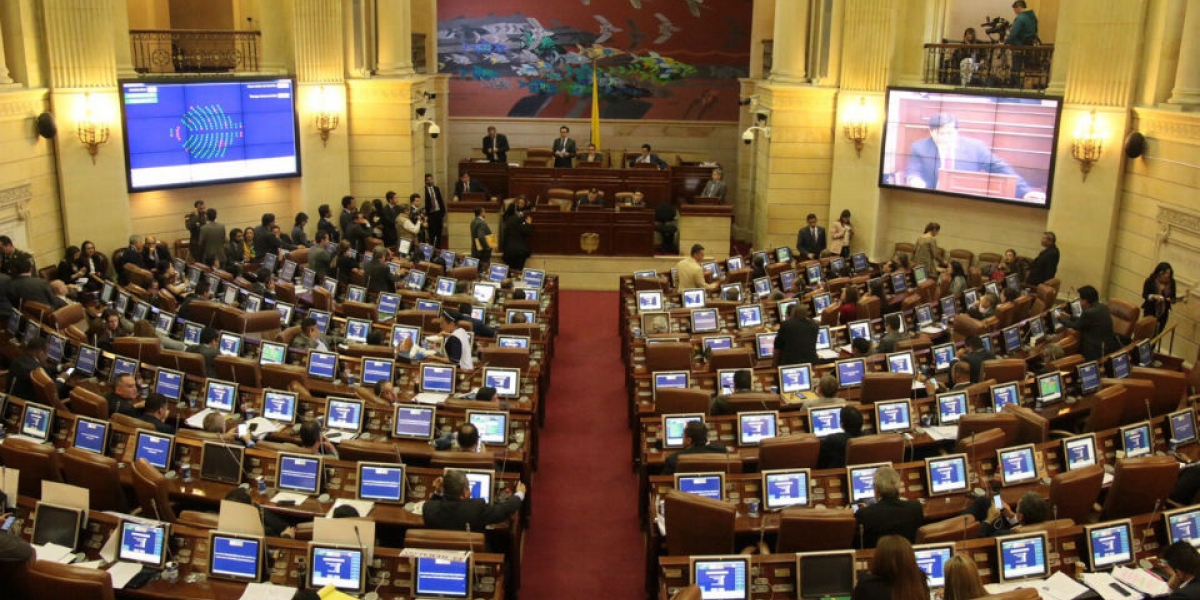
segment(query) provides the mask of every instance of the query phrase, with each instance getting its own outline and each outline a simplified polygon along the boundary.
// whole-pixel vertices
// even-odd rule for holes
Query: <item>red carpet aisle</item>
[[[633,600],[644,597],[643,543],[637,515],[637,481],[631,465],[623,366],[616,329],[616,292],[563,292],[551,387],[549,392],[545,428],[541,431],[539,467],[533,483],[535,493],[531,529],[525,541],[521,600],[560,600],[565,598]]]

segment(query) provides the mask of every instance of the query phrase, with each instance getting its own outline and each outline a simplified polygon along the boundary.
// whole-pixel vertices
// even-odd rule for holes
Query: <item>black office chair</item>
[[[677,215],[675,206],[669,202],[665,202],[655,207],[655,231],[661,239],[661,248],[663,253],[674,254],[679,254],[678,239],[678,227],[676,223]]]

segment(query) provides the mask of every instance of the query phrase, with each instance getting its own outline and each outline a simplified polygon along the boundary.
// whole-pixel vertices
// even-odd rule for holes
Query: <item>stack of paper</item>
[[[948,425],[944,426],[932,426],[923,428],[923,431],[931,438],[936,441],[954,440],[957,436],[958,429],[957,425]]]
[[[1171,591],[1167,583],[1144,569],[1133,569],[1126,567],[1117,567],[1113,572],[1113,576],[1122,583],[1146,594],[1152,596],[1164,596],[1169,595]]]
[[[185,420],[185,424],[189,427],[196,429],[203,429],[204,420],[206,416],[214,411],[210,408],[206,408],[194,414]]]
[[[260,416],[250,420],[246,423],[254,430],[254,436],[258,439],[277,432],[281,429],[273,422]]]
[[[304,503],[308,498],[308,496],[303,494],[290,492],[280,492],[271,498],[271,502],[278,504],[281,502],[285,503],[290,502],[298,505]]]
[[[248,583],[243,594],[238,600],[289,600],[294,596],[296,589],[291,587],[275,585],[270,583]]]
[[[114,589],[121,589],[131,580],[142,571],[143,566],[141,564],[129,562],[117,562],[110,567],[107,571],[111,577],[112,583]]]
[[[1048,578],[1037,588],[1043,600],[1071,600],[1088,592],[1088,588],[1072,579],[1071,577],[1060,571]]]
[[[1143,597],[1143,594],[1117,583],[1117,580],[1107,573],[1086,573],[1081,576],[1084,583],[1093,590],[1105,600],[1136,600]]]
[[[74,558],[74,553],[72,549],[52,543],[47,543],[43,545],[34,545],[36,552],[37,559],[52,562],[67,564],[71,563]]]

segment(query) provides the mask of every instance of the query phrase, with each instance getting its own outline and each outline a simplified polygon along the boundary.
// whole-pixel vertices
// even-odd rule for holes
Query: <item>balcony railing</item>
[[[259,47],[260,31],[207,30],[130,30],[133,64],[136,72],[144,74],[179,73],[222,73],[238,71],[257,71],[259,67]]]
[[[1044,90],[1049,83],[1051,61],[1054,49],[1053,45],[1025,46],[1014,46],[998,44],[925,44],[924,82],[962,86],[1033,90]]]

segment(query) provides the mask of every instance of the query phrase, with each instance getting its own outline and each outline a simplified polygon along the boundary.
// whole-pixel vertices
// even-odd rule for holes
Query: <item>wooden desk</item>
[[[652,206],[672,200],[671,170],[643,169],[559,169],[544,167],[508,168],[507,188],[511,197],[523,195],[528,199],[544,203],[548,197],[548,190],[555,187],[576,190],[596,188],[604,193],[605,198],[612,199],[616,193],[639,190],[644,193],[647,205]]]
[[[579,255],[586,254],[580,247],[580,236],[585,233],[599,233],[599,246],[592,254],[603,256],[652,256],[654,240],[654,212],[647,209],[623,209],[618,212],[610,209],[594,210],[566,213],[542,209],[536,212],[534,218],[535,233],[532,238],[533,254]]]

